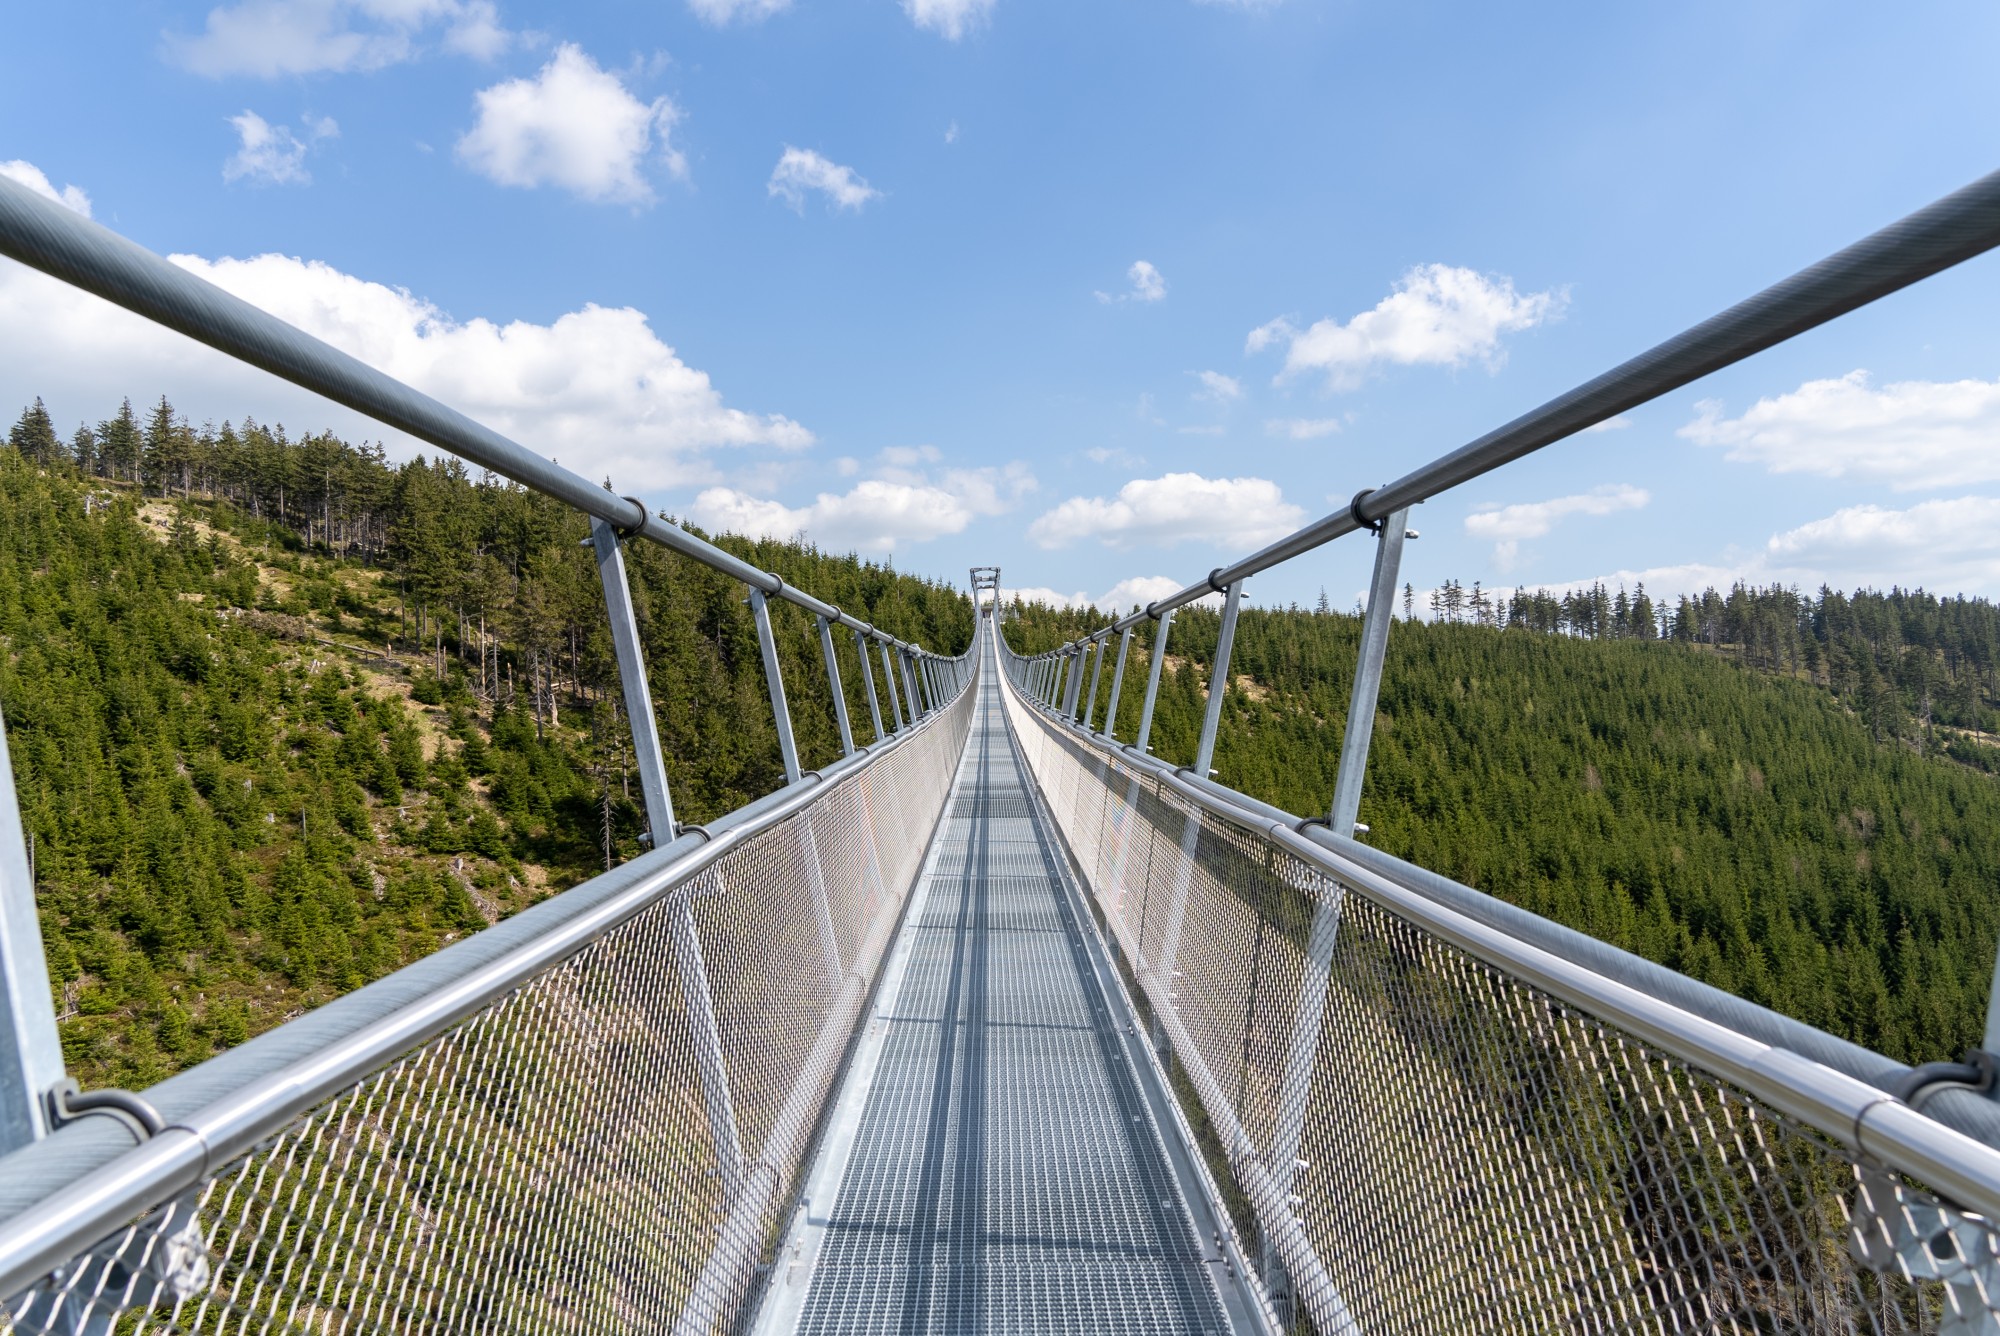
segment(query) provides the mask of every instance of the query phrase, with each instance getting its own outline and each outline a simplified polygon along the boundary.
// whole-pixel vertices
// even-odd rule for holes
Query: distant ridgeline
[[[37,401],[14,426],[0,463],[0,692],[70,1068],[87,1085],[144,1085],[638,852],[644,822],[585,520],[557,503],[446,461],[398,464],[325,435],[290,442],[280,428],[190,429],[164,401],[140,424],[129,409],[63,442]],[[738,583],[648,543],[626,552],[678,813],[684,822],[710,819],[784,782],[753,624]],[[970,643],[971,609],[962,591],[803,545],[721,538],[720,544],[898,636],[950,654]],[[772,603],[803,765],[822,766],[840,754],[815,626],[796,607]],[[849,637],[841,637],[851,709],[868,719]]]
[[[1362,814],[1370,844],[1908,1062],[1957,1056],[1980,1041],[2000,926],[2000,746],[2000,611],[1984,599],[1738,588],[1660,607],[1638,593],[1526,594],[1501,605],[1452,582],[1434,620],[1399,620],[1391,634]],[[1332,795],[1360,621],[1323,611],[1243,609],[1215,762],[1219,781],[1300,814],[1324,813]],[[1219,618],[1198,606],[1177,612],[1170,634],[1152,749],[1167,761],[1192,761]],[[1026,653],[1049,648],[1108,619],[1094,613],[1019,605],[1009,642]],[[1119,736],[1133,739],[1149,661],[1150,623],[1136,633],[1120,707]],[[1097,714],[1111,692],[1107,662]]]

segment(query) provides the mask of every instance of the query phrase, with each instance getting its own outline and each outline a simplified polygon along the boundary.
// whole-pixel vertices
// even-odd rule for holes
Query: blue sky
[[[504,0],[237,0],[7,7],[8,80],[0,84],[0,164],[96,217],[570,465],[709,525],[794,534],[959,579],[971,563],[1001,564],[1008,587],[1125,598],[1184,584],[2000,164],[2000,10],[1980,4],[1369,5],[1313,0],[681,0],[560,6]],[[2000,592],[2000,263],[1988,256],[1421,508],[1405,571],[1420,588],[1448,577],[1499,585],[1644,578],[1656,593],[1738,578]],[[63,429],[163,392],[195,420],[255,417],[379,438],[369,424],[0,262],[0,407],[43,396]],[[1250,583],[1255,602],[1356,598],[1369,554],[1352,540]]]

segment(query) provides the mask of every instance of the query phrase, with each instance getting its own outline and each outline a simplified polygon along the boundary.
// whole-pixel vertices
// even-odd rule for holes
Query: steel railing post
[[[914,673],[911,666],[911,656],[909,650],[903,650],[899,657],[910,721],[913,726],[924,717],[925,708],[919,695]]]
[[[659,849],[676,838],[676,824],[669,783],[617,529],[593,516],[591,542],[594,547],[633,744],[652,846]],[[740,1184],[744,1169],[742,1148],[703,948],[687,897],[682,895],[670,914],[676,973],[687,1005],[694,1054],[702,1086],[704,1106],[724,1190],[732,1193]]]
[[[854,630],[860,671],[865,685],[875,742],[879,743],[886,738],[877,691],[867,652],[867,638],[861,630]]]
[[[827,674],[831,689],[834,709],[844,755],[852,755],[856,750],[829,621],[825,616],[816,616],[817,627]]]
[[[25,839],[3,730],[0,724],[0,1154],[26,1146],[51,1131],[46,1099],[66,1077]]]
[[[1330,828],[1343,836],[1353,834],[1377,702],[1409,512],[1407,506],[1389,514],[1376,534],[1378,544],[1330,817]],[[1270,1163],[1282,1199],[1290,1194],[1324,1021],[1330,968],[1340,918],[1340,900],[1337,894],[1322,901],[1316,909],[1306,945],[1293,1036],[1282,1081]]]
[[[1109,698],[1104,718],[1104,727],[1100,733],[1109,740],[1115,740],[1117,714],[1133,631],[1132,627],[1126,627],[1121,634]]]
[[[1229,667],[1239,615],[1243,581],[1235,581],[1227,587],[1214,665],[1209,679],[1205,713],[1193,768],[1196,776],[1209,778],[1222,707],[1229,684]]]
[[[1174,613],[1170,608],[1162,613],[1159,619],[1152,649],[1148,680],[1138,732],[1134,744],[1139,752],[1146,753],[1149,749],[1150,734],[1165,655],[1165,650]]]
[[[749,601],[753,611],[771,704],[773,711],[787,784],[796,784],[802,776],[790,718],[777,650],[766,598],[762,591],[752,586],[749,591]]]
[[[886,639],[877,642],[883,665],[884,676],[889,696],[891,723],[899,734],[907,725],[903,715],[903,706],[899,695],[892,652]]]
[[[1065,659],[1066,667],[1066,683],[1061,709],[1066,722],[1074,718],[1080,697],[1081,679],[1082,650],[1079,648],[1070,650]]]
[[[1100,637],[1095,641],[1095,652],[1089,688],[1085,701],[1081,723],[1085,733],[1090,732],[1101,678],[1108,638]]]

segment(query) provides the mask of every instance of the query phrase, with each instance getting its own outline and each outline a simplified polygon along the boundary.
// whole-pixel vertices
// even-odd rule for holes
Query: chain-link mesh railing
[[[2000,1331],[2000,1241],[1990,1224],[1734,1085],[1474,956],[1263,834],[1195,804],[1157,771],[1123,761],[1009,692],[1009,712],[1048,804],[1229,1165],[1241,1228],[1263,1246],[1267,1281],[1288,1273],[1301,1322],[1323,1333],[1605,1332],[1963,1333]]]
[[[940,719],[721,856],[554,967],[337,1096],[5,1304],[15,1333],[712,1331],[728,1327],[753,1279],[948,791],[969,724],[973,693],[964,691]],[[737,1147],[719,1144],[710,1112],[720,1083],[698,1060],[704,1025],[718,1037]],[[711,990],[713,1020],[700,1016],[699,979]]]

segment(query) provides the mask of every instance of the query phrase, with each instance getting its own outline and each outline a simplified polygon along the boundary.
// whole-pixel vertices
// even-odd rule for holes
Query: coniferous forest
[[[1370,844],[1906,1062],[1956,1057],[1980,1043],[2000,928],[2000,612],[1988,601],[1923,594],[1737,588],[1657,605],[1641,591],[1524,592],[1501,600],[1449,581],[1426,608],[1406,589],[1390,639],[1361,815]],[[1299,814],[1324,813],[1332,795],[1361,620],[1329,610],[1323,597],[1317,610],[1243,608],[1214,763],[1219,781]],[[1151,749],[1165,760],[1189,765],[1198,739],[1220,617],[1199,606],[1179,610],[1170,629]],[[1021,653],[1049,649],[1110,619],[1094,612],[1016,605],[1006,636]],[[1135,737],[1154,623],[1137,630],[1119,706],[1118,737]],[[1106,662],[1095,713],[1109,700],[1113,659]]]
[[[561,506],[443,459],[393,464],[378,449],[256,424],[194,429],[165,402],[60,436],[38,403],[20,416],[0,457],[0,689],[70,1067],[87,1084],[144,1085],[639,852],[643,820],[584,521]],[[2000,924],[2000,609],[1981,599],[1740,587],[1664,604],[1638,590],[1490,595],[1451,580],[1422,600],[1406,589],[1391,643],[1362,816],[1375,845],[1906,1061],[1953,1056],[1979,1041]],[[751,621],[739,585],[647,543],[627,552],[679,814],[698,822],[778,787],[783,779]],[[1222,781],[1302,814],[1322,810],[1331,794],[1360,622],[1318,607],[1243,611],[1216,760]],[[723,545],[897,634],[949,654],[968,642],[970,607],[957,589],[809,547],[723,538]],[[1193,755],[1218,619],[1197,607],[1176,615],[1155,728],[1155,752],[1185,764]],[[814,628],[795,608],[773,605],[804,764],[823,764],[839,750]],[[1009,642],[1030,653],[1102,622],[1094,613],[1016,606]],[[1121,703],[1120,736],[1134,732],[1151,630],[1139,632]],[[868,718],[848,639],[839,638],[850,711]]]
[[[39,402],[21,415],[0,458],[0,694],[69,1069],[87,1085],[143,1086],[640,852],[644,820],[586,521],[563,506],[445,460],[390,464],[379,449],[254,425],[195,430],[164,403],[59,437]],[[740,584],[647,542],[625,549],[679,819],[700,823],[784,782],[753,623]],[[730,550],[902,638],[951,654],[970,642],[971,608],[960,590],[800,545],[723,539]],[[826,765],[840,750],[815,625],[798,608],[771,605],[803,765]],[[851,636],[835,638],[858,742],[873,740]]]

